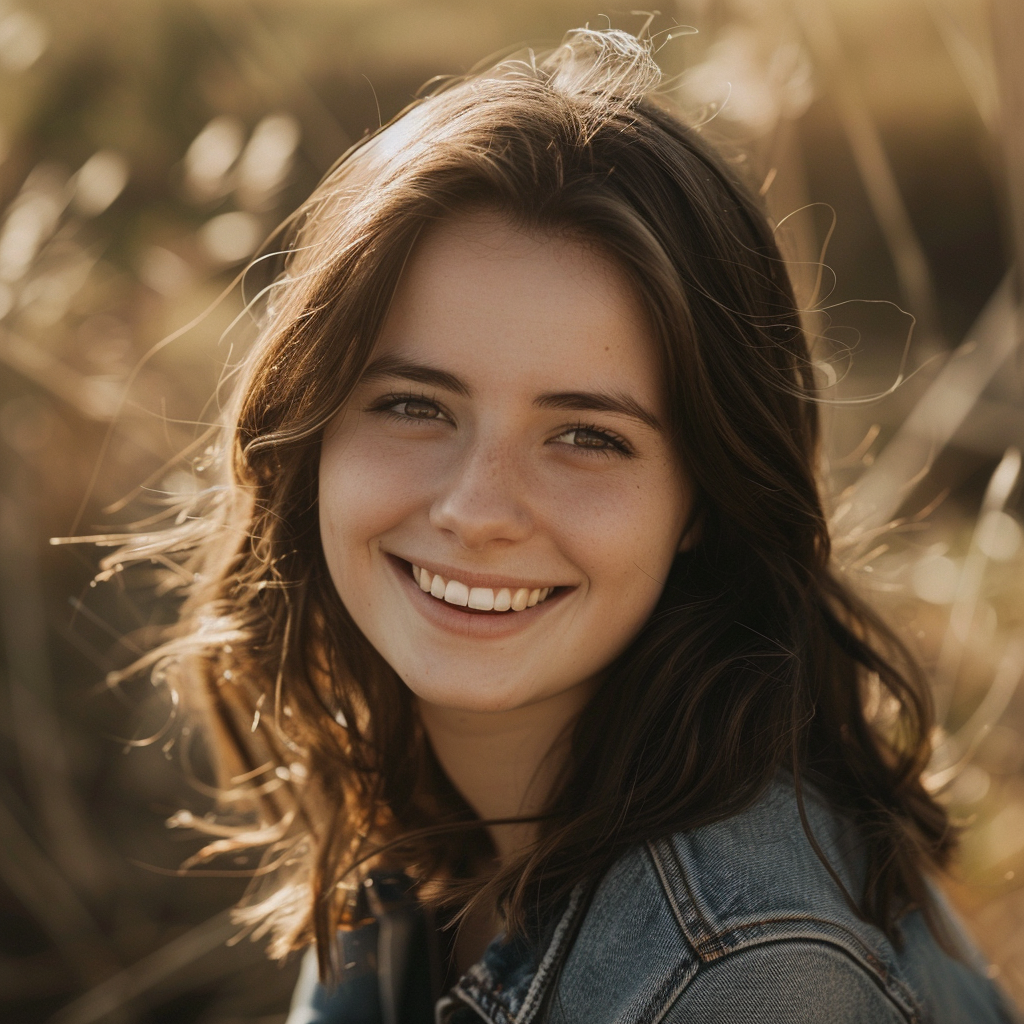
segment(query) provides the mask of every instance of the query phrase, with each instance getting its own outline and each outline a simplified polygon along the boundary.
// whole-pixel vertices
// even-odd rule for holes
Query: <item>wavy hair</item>
[[[183,602],[173,634],[139,664],[172,687],[205,723],[235,824],[203,826],[216,835],[193,864],[252,845],[266,851],[241,919],[275,936],[270,952],[281,955],[316,938],[323,975],[330,975],[333,931],[353,915],[353,892],[367,866],[385,859],[461,895],[496,898],[512,933],[547,918],[580,880],[595,882],[628,846],[725,817],[751,804],[780,771],[812,784],[860,828],[866,856],[864,891],[847,895],[862,916],[896,938],[898,917],[909,907],[931,908],[925,873],[948,860],[955,841],[945,813],[922,786],[932,720],[927,686],[906,649],[835,570],[817,476],[818,398],[799,311],[765,213],[728,166],[655,95],[659,74],[647,43],[620,32],[579,30],[542,60],[510,60],[437,88],[343,157],[289,223],[287,252],[222,432],[221,480],[176,526],[127,539],[107,564],[161,558]],[[329,579],[318,531],[318,459],[321,434],[361,378],[416,238],[438,220],[477,206],[491,208],[527,229],[570,230],[600,246],[630,279],[649,317],[663,367],[671,440],[696,490],[701,527],[699,543],[676,558],[657,608],[574,725],[569,756],[539,823],[536,843],[517,861],[475,883],[471,878],[493,853],[484,827],[444,775],[431,750],[408,689],[357,629]],[[864,714],[868,685],[887,693],[891,714],[883,723]]]

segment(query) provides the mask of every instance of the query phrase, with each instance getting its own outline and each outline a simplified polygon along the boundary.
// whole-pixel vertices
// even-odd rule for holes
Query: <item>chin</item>
[[[418,699],[432,705],[450,710],[478,713],[493,713],[509,711],[533,702],[538,696],[512,684],[481,687],[478,681],[464,681],[447,679],[443,685],[399,674],[406,685]]]

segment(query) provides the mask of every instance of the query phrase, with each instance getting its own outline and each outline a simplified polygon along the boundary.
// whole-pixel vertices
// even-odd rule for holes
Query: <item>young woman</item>
[[[903,647],[835,573],[817,476],[818,422],[813,372],[789,280],[762,209],[704,143],[651,95],[659,76],[646,44],[619,32],[578,31],[541,63],[511,61],[436,91],[345,156],[296,216],[285,271],[271,288],[261,334],[245,366],[225,441],[225,478],[201,510],[166,534],[136,540],[117,560],[171,552],[191,576],[178,635],[149,660],[204,718],[237,818],[206,855],[260,845],[267,852],[242,919],[273,935],[275,956],[311,944],[290,1022],[392,1022],[997,1021],[1011,1014],[964,943],[930,880],[955,847],[947,817],[921,784],[931,722],[927,690]]]

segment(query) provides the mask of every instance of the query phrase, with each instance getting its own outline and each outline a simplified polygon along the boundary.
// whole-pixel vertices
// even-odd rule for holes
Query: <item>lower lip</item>
[[[414,605],[427,620],[445,630],[463,637],[486,639],[499,639],[516,634],[536,622],[546,613],[558,606],[575,588],[565,588],[549,596],[545,601],[519,612],[512,611],[495,613],[470,611],[434,597],[422,590],[412,576],[410,563],[388,554],[387,559],[400,582],[406,589]]]

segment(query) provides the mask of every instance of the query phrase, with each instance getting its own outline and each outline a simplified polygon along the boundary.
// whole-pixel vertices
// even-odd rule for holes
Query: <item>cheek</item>
[[[678,549],[689,508],[687,488],[679,473],[669,463],[659,463],[612,487],[600,486],[566,489],[551,506],[558,516],[558,530],[577,563],[585,572],[593,590],[599,590],[604,599],[639,603],[649,610],[656,602]]]
[[[679,546],[687,508],[680,496],[681,490],[674,479],[662,479],[634,492],[632,499],[624,503],[620,528],[609,530],[603,538],[603,546],[594,548],[601,553],[601,561],[594,565],[594,594],[601,635],[614,640],[614,655],[618,654],[630,644],[651,616],[661,596]]]
[[[379,442],[358,429],[346,430],[343,422],[341,428],[328,432],[322,447],[319,471],[319,510],[321,535],[328,563],[338,582],[337,572],[354,570],[361,559],[368,554],[371,542],[412,514],[424,503],[431,469],[423,459],[412,459],[406,451]]]

